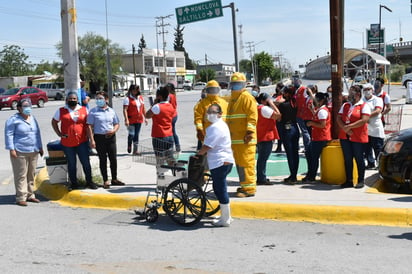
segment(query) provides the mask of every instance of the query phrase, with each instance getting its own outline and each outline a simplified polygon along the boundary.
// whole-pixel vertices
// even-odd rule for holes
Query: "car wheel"
[[[55,97],[55,100],[62,100],[63,96],[59,93],[57,93]]]
[[[18,101],[17,103],[17,101],[13,101],[11,104],[11,108],[12,110],[16,110],[17,108]]]
[[[44,107],[44,103],[45,103],[43,99],[39,99],[37,106],[40,108],[43,108]]]
[[[406,80],[403,85],[404,85],[405,88],[409,87],[408,86],[408,82],[409,84],[410,80]]]

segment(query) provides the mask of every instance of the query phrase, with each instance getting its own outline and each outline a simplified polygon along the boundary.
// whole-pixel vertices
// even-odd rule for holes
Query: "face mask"
[[[370,90],[366,90],[365,92],[364,90],[364,95],[366,98],[370,98],[372,95],[372,91]]]
[[[254,90],[252,90],[251,93],[253,97],[257,97],[258,96],[258,92]]]
[[[73,107],[77,105],[79,103],[76,101],[68,101],[67,105],[68,103],[68,106]]]
[[[238,90],[242,90],[243,88],[243,83],[234,83],[232,84],[231,85],[231,90],[233,90],[237,91]]]
[[[31,115],[32,109],[31,107],[23,107],[22,109],[22,113],[26,115]]]
[[[219,119],[218,114],[212,113],[214,114],[207,114],[207,120],[212,123],[214,123],[218,121]]]
[[[96,104],[98,107],[102,107],[101,108],[105,106],[106,103],[104,99],[98,99],[96,100]]]
[[[355,96],[353,95],[349,95],[348,97],[348,101],[353,104],[354,102],[355,104]]]

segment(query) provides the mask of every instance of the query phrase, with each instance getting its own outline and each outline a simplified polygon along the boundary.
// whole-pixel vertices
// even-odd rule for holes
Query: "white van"
[[[48,97],[50,98],[54,98],[56,100],[60,100],[64,99],[65,95],[64,87],[64,83],[59,82],[56,82],[52,83],[41,83],[37,84],[37,88],[38,88],[46,92]]]

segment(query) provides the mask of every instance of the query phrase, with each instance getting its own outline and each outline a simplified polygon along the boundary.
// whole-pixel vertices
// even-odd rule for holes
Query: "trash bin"
[[[406,91],[406,104],[408,104],[412,103],[412,81],[408,81],[408,83]]]
[[[328,184],[335,184],[339,185],[345,183],[346,179],[345,170],[344,159],[342,149],[339,140],[332,140],[327,146],[323,148],[321,156],[321,162],[320,173],[322,182]],[[353,182],[357,182],[358,173],[356,163],[354,159]]]

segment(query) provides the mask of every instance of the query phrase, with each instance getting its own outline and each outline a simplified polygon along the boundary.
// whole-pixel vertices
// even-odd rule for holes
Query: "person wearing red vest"
[[[353,158],[355,158],[358,171],[358,182],[355,188],[362,188],[364,185],[365,167],[364,154],[366,143],[368,143],[368,129],[367,125],[371,112],[369,105],[361,100],[362,95],[360,86],[355,85],[350,88],[348,98],[348,102],[344,103],[341,107],[338,114],[337,123],[340,128],[339,137],[343,153],[345,166],[346,182],[340,186],[343,188],[353,187]]]
[[[177,101],[176,96],[175,87],[173,83],[168,83],[166,86],[167,89],[169,93],[168,100],[169,102],[173,107],[175,111],[172,121],[172,127],[173,137],[175,148],[177,152],[180,152],[181,148],[180,147],[180,143],[179,138],[176,132],[176,123],[178,118],[177,105]]]
[[[383,125],[384,126],[385,126],[385,122],[384,118],[385,114],[386,114],[391,111],[391,100],[389,94],[383,91],[384,81],[385,83],[384,79],[380,78],[376,78],[375,82],[374,83],[374,95],[382,99],[383,103],[383,108],[381,113],[381,117]]]
[[[266,176],[266,167],[267,161],[272,151],[273,144],[273,140],[278,140],[279,138],[278,132],[276,126],[276,119],[280,119],[280,113],[278,109],[275,105],[271,96],[267,93],[263,92],[264,93],[260,93],[256,99],[259,104],[258,107],[257,135],[257,149],[258,157],[256,166],[257,172],[257,185],[274,185]]]
[[[315,94],[314,106],[315,104],[316,110],[314,107],[314,119],[307,122],[307,126],[312,128],[312,140],[309,145],[307,156],[308,154],[307,161],[308,171],[306,176],[302,180],[302,182],[312,182],[316,180],[316,176],[319,165],[319,159],[323,149],[332,138],[331,133],[331,115],[329,111],[328,104],[328,93],[321,93],[319,92]]]
[[[167,87],[161,87],[157,90],[156,95],[155,104],[146,112],[145,117],[148,119],[152,119],[152,132],[151,130],[152,142],[153,148],[157,155],[163,154],[173,148],[173,138],[172,121],[175,111],[174,107],[168,102],[169,93]]]
[[[128,135],[127,152],[130,153],[132,152],[132,144],[133,146],[133,154],[138,154],[138,149],[137,149],[139,141],[139,135],[143,121],[147,126],[147,121],[144,116],[146,111],[145,112],[144,100],[140,93],[140,89],[138,85],[132,84],[129,88],[129,90],[123,102],[123,113],[125,121],[125,125],[128,130]]]
[[[297,108],[297,115],[296,119],[303,139],[304,148],[306,153],[308,149],[309,144],[311,140],[310,131],[306,125],[307,121],[312,119],[312,114],[308,108],[308,104],[309,96],[306,90],[306,87],[302,85],[302,81],[299,79],[294,79],[294,86],[296,90],[295,96],[296,100]]]
[[[97,189],[98,187],[92,180],[91,167],[89,157],[89,143],[88,141],[91,134],[86,123],[88,113],[86,107],[78,106],[78,97],[76,92],[69,92],[66,98],[66,105],[58,109],[52,119],[52,126],[56,134],[61,138],[61,142],[67,161],[70,184],[69,189],[79,189],[76,166],[77,164],[76,155],[78,156],[83,168],[86,179],[87,187],[93,189]],[[61,123],[60,128],[59,127],[58,123]]]

